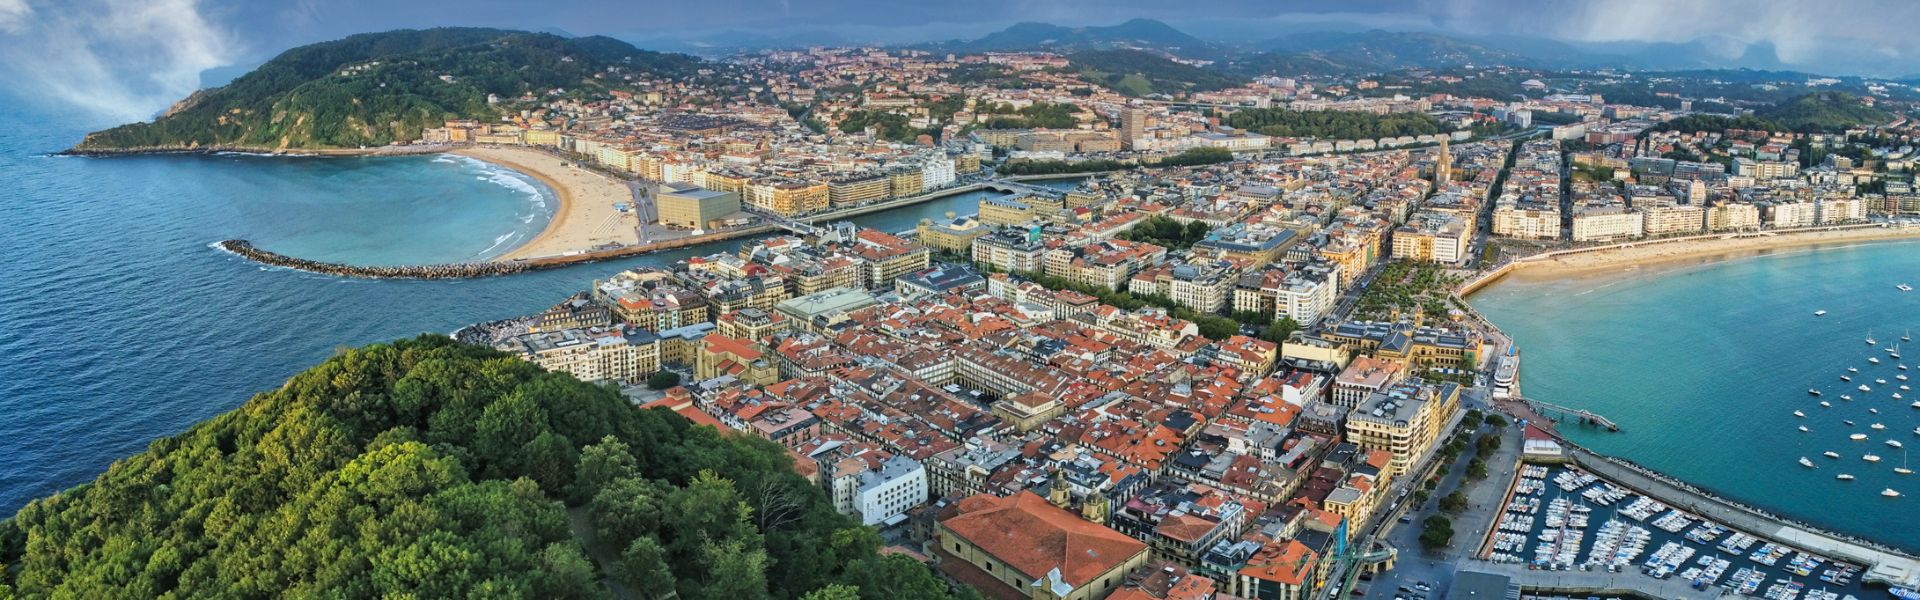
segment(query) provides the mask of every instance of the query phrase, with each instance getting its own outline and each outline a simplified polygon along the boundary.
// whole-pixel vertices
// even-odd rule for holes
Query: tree
[[[856,587],[843,584],[833,584],[808,593],[801,600],[861,600],[860,590]]]
[[[1426,549],[1437,549],[1447,546],[1453,535],[1450,519],[1440,515],[1433,515],[1423,521],[1423,529],[1418,539]]]
[[[1439,508],[1443,511],[1456,514],[1464,511],[1468,505],[1468,500],[1461,491],[1457,490],[1441,498],[1439,502]]]
[[[1427,489],[1419,489],[1414,492],[1413,496],[1417,504],[1424,504],[1431,498],[1431,491]]]
[[[1481,480],[1486,478],[1488,474],[1488,467],[1484,460],[1479,458],[1474,458],[1468,464],[1465,475],[1468,479],[1476,481]]]
[[[676,580],[666,561],[666,549],[654,537],[640,537],[627,546],[613,570],[614,578],[635,590],[654,598],[666,597],[665,592],[675,590]]]
[[[1496,428],[1505,428],[1509,423],[1508,419],[1499,414],[1492,414],[1487,417],[1487,422]]]
[[[1283,343],[1295,332],[1301,329],[1301,325],[1290,317],[1286,317],[1277,320],[1262,329],[1258,337],[1263,340],[1278,344]]]
[[[648,389],[657,390],[665,390],[679,385],[681,380],[681,376],[675,372],[663,369],[650,375],[647,381]]]
[[[638,466],[627,445],[615,436],[610,435],[602,438],[599,443],[582,448],[574,479],[574,489],[571,496],[575,502],[583,502],[592,499],[591,495],[615,480],[636,477],[638,473]]]

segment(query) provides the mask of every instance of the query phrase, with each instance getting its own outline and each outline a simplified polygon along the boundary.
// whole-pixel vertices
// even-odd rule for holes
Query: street
[[[1391,600],[1397,595],[1399,586],[1413,587],[1418,582],[1427,582],[1436,592],[1450,585],[1459,561],[1469,558],[1478,548],[1500,507],[1507,485],[1513,479],[1522,444],[1522,432],[1516,424],[1501,429],[1501,447],[1486,459],[1489,475],[1480,481],[1467,483],[1465,488],[1459,488],[1465,480],[1466,465],[1471,461],[1471,448],[1448,467],[1425,506],[1403,506],[1400,513],[1384,515],[1376,526],[1388,529],[1380,539],[1401,550],[1394,569],[1377,575],[1370,585],[1366,598]],[[1453,523],[1455,533],[1449,546],[1439,551],[1424,550],[1419,541],[1423,521],[1430,516],[1443,513],[1438,509],[1438,499],[1456,489],[1465,489],[1470,508],[1458,515],[1446,515]],[[1400,514],[1411,516],[1411,523],[1399,523]],[[1478,433],[1493,431],[1491,425],[1482,425]]]

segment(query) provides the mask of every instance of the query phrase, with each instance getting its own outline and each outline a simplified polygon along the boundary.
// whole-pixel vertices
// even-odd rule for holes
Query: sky
[[[1160,19],[1202,37],[1257,39],[1267,32],[1368,28],[1438,32],[1466,36],[1525,36],[1588,45],[1678,44],[1732,62],[1756,46],[1770,49],[1784,67],[1821,72],[1890,75],[1920,75],[1920,36],[1910,35],[1912,24],[1920,21],[1920,0],[1355,0],[974,0],[962,3],[921,0],[47,0],[0,0],[0,85],[15,96],[69,108],[109,123],[145,119],[199,87],[204,70],[259,63],[285,48],[369,31],[449,25],[489,26],[608,35],[637,42],[739,31],[773,35],[827,31],[844,40],[894,43],[976,37],[1021,20],[1076,25],[1111,24],[1137,17]]]

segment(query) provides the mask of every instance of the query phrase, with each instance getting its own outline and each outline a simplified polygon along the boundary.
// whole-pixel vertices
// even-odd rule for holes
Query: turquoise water
[[[1744,258],[1723,257],[1556,279],[1509,278],[1470,298],[1474,306],[1514,338],[1522,352],[1521,387],[1526,396],[1558,404],[1589,409],[1618,422],[1625,432],[1615,434],[1573,424],[1561,429],[1583,445],[1644,464],[1736,499],[1802,520],[1909,549],[1920,549],[1920,475],[1896,475],[1905,453],[1883,443],[1894,439],[1920,452],[1920,411],[1908,405],[1920,398],[1920,337],[1895,362],[1883,350],[1910,328],[1920,333],[1920,292],[1900,293],[1896,283],[1920,284],[1920,243],[1900,241],[1832,247],[1786,249]],[[1898,401],[1889,397],[1904,382],[1917,388]],[[1861,370],[1850,384],[1837,379],[1851,366]],[[1885,499],[1878,493],[1891,486],[1905,497]],[[1796,464],[1803,455],[1816,463],[1816,470]],[[1861,459],[1868,452],[1883,457],[1877,465]],[[1834,479],[1841,472],[1856,476],[1851,483]],[[1877,389],[1867,394],[1852,388],[1862,383]],[[1837,461],[1820,455],[1829,449],[1842,455]],[[1853,433],[1869,434],[1868,441],[1850,441]],[[1808,396],[1809,387],[1824,390],[1821,398]],[[1870,330],[1880,346],[1863,343]],[[1897,371],[1900,361],[1916,370]],[[1897,381],[1906,372],[1914,382]],[[1920,471],[1920,455],[1910,467]]]
[[[9,176],[0,196],[0,337],[0,380],[0,515],[8,514],[29,500],[89,480],[115,459],[140,451],[150,441],[237,406],[253,393],[276,387],[289,376],[327,357],[336,347],[360,345],[542,310],[597,279],[635,266],[666,264],[689,256],[734,249],[736,241],[550,271],[464,281],[382,281],[348,280],[256,265],[209,247],[221,238],[249,238],[265,248],[305,258],[368,264],[413,264],[472,260],[499,254],[546,225],[552,193],[525,178],[478,162],[446,157],[285,159],[248,156],[169,156],[98,159],[44,156],[74,143],[99,123],[65,122],[66,116],[23,113],[17,106],[0,105],[0,170]],[[892,231],[910,229],[920,218],[968,208],[990,193],[978,193],[853,219]]]

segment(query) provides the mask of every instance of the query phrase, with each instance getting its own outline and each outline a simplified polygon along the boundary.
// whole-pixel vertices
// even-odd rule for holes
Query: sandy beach
[[[1644,241],[1633,244],[1535,259],[1521,259],[1517,275],[1528,277],[1551,277],[1616,269],[1623,269],[1693,259],[1756,254],[1766,251],[1817,245],[1834,245],[1894,239],[1920,239],[1920,227],[1863,227],[1854,229],[1793,231],[1733,238],[1712,237],[1663,241]]]
[[[624,183],[592,171],[572,166],[561,159],[537,150],[505,147],[470,147],[453,152],[523,173],[540,181],[556,192],[558,205],[553,218],[545,229],[525,243],[500,256],[494,260],[512,260],[559,256],[578,253],[609,244],[633,245],[639,242],[634,213],[617,211],[614,205],[632,202],[632,196]]]

